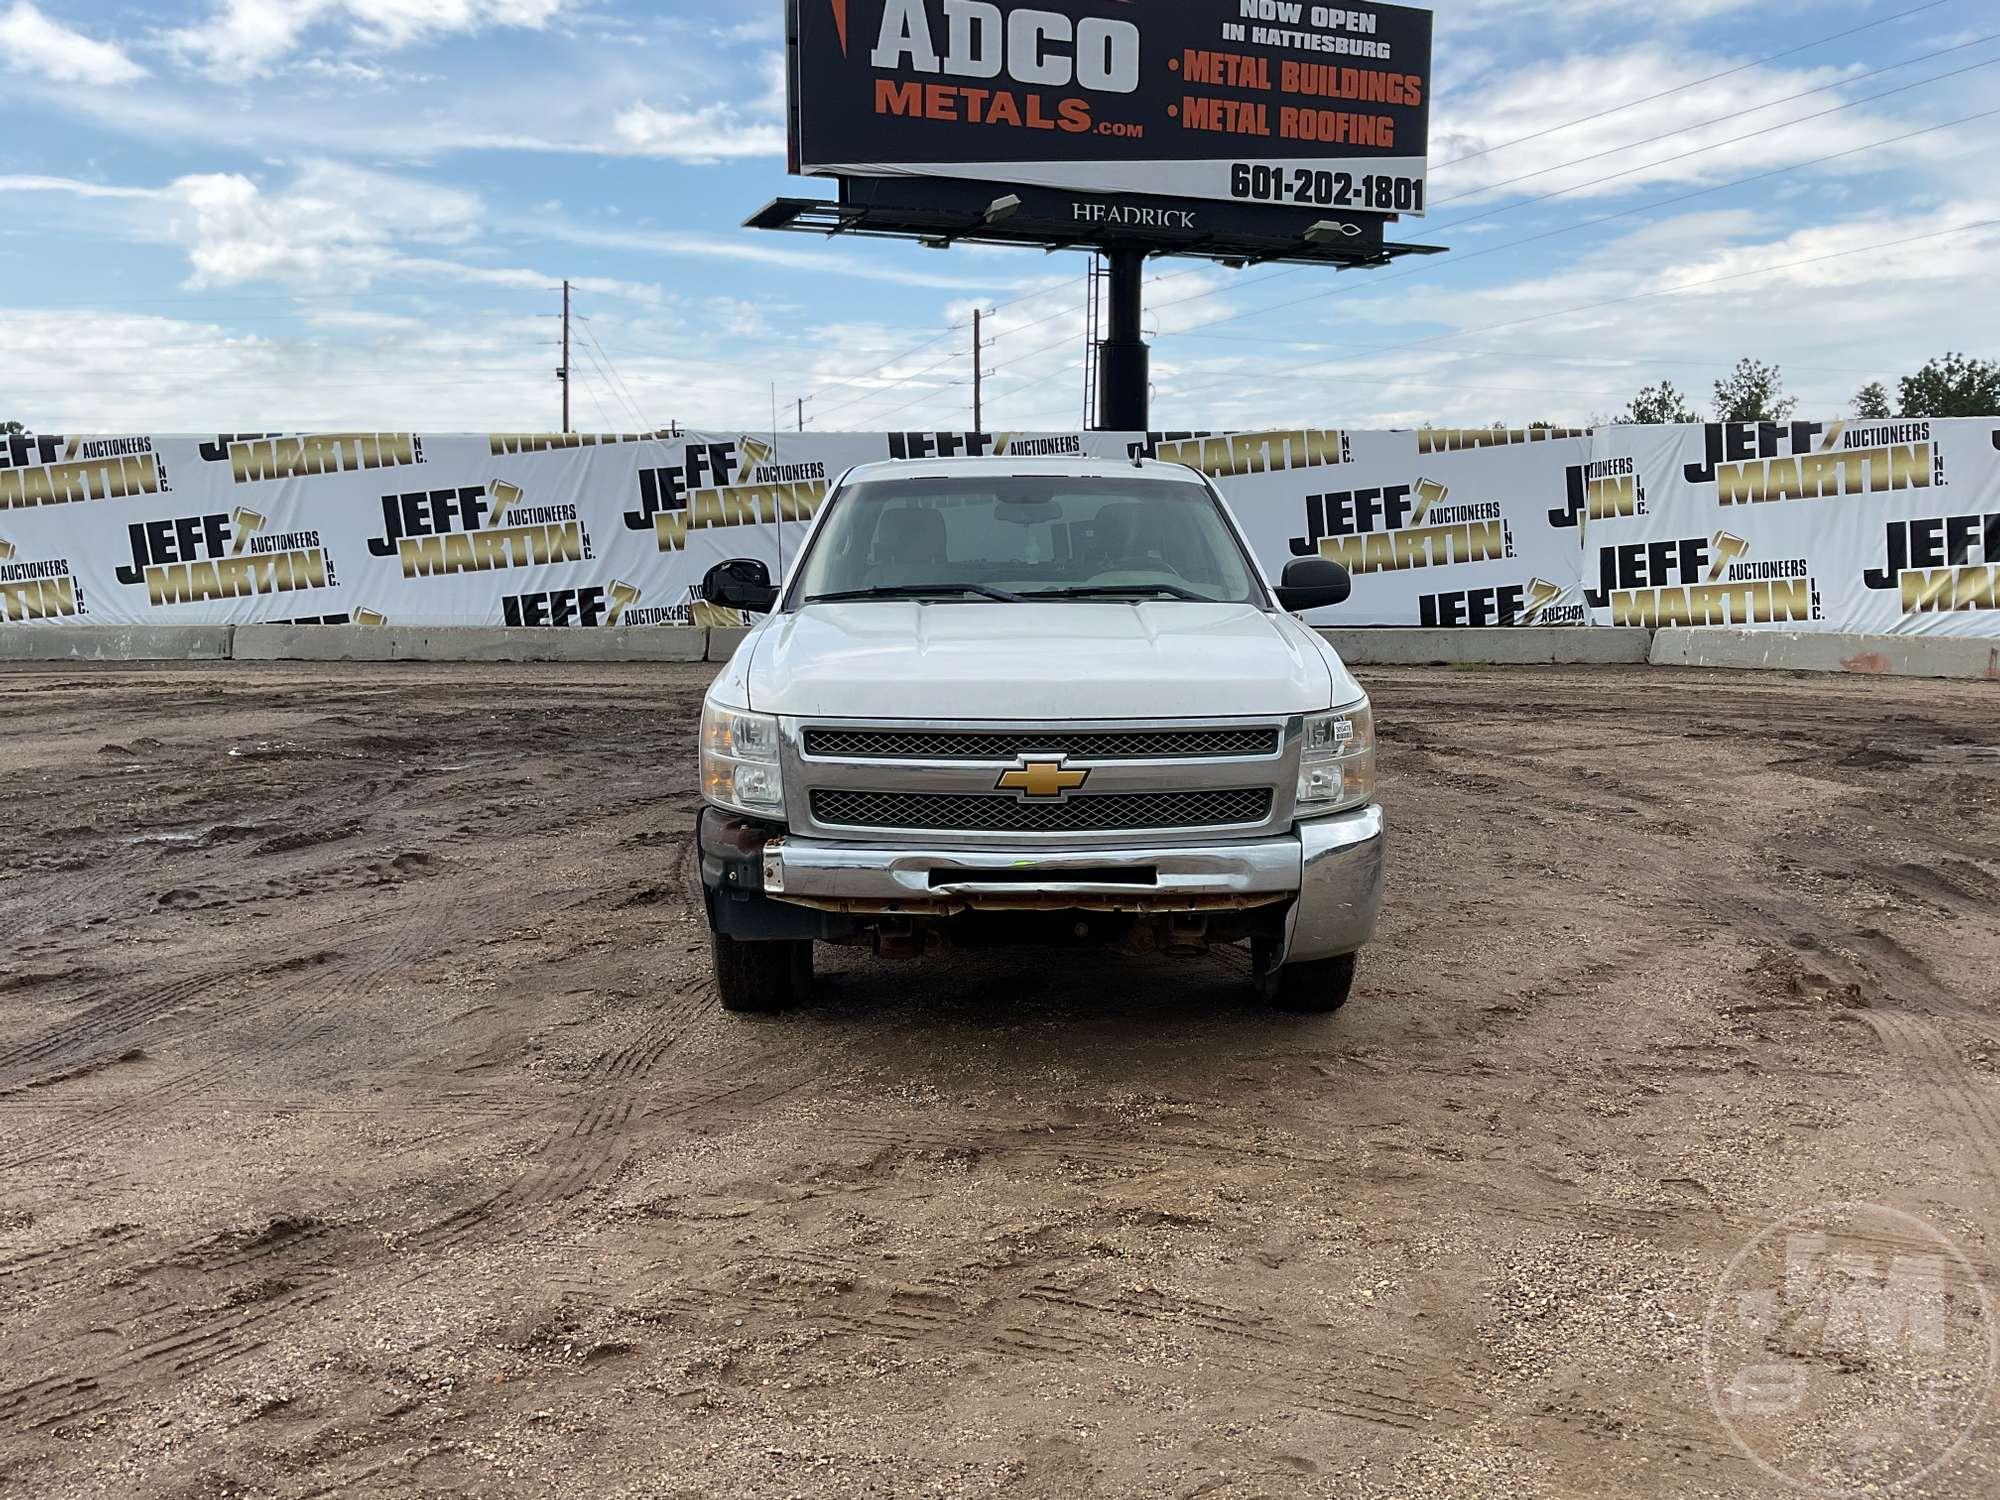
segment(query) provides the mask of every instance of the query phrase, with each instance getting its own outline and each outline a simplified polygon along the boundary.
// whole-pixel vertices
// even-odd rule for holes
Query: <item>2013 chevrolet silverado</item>
[[[756,559],[721,563],[702,584],[708,602],[763,615],[711,687],[702,716],[699,852],[721,1002],[732,1011],[782,1011],[808,995],[816,943],[869,945],[881,954],[919,958],[963,946],[1104,944],[1134,952],[1195,953],[1215,944],[1249,943],[1256,985],[1284,1010],[1327,1013],[1345,1004],[1381,904],[1386,850],[1370,703],[1328,642],[1290,613],[1344,601],[1349,577],[1330,560],[1295,559],[1273,590],[1218,491],[1196,471],[1157,463],[983,459],[864,465],[833,486],[781,588]]]

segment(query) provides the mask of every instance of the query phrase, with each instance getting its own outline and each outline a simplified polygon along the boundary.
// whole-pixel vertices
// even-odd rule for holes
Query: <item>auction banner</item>
[[[832,176],[945,178],[1058,189],[1380,214],[1424,213],[1432,35],[1431,12],[1362,0],[1332,6],[1303,0],[1185,0],[1136,6],[1128,0],[1066,0],[1062,7],[1011,0],[792,0],[790,49],[793,172]]]
[[[1350,602],[1310,616],[1315,624],[1431,626],[1713,625],[2000,636],[2000,420],[1611,428],[1592,433],[1543,428],[1021,434],[926,431],[863,434],[427,435],[405,432],[0,438],[0,622],[197,623],[331,622],[588,628],[741,624],[695,597],[716,562],[756,556],[782,576],[835,481],[856,463],[944,457],[1150,457],[1195,468],[1214,479],[1273,582],[1296,557],[1329,557],[1354,577]]]
[[[1678,427],[1621,427],[1599,431],[1593,471],[1619,486],[1614,503],[1591,500],[1584,564],[1592,622],[1601,625],[1762,627],[1886,634],[2000,636],[2000,420],[1897,420],[1839,422],[1728,423]]]
[[[940,457],[1156,457],[1198,469],[1216,480],[1273,580],[1294,557],[1337,559],[1355,576],[1354,601],[1319,617],[1324,622],[1457,625],[1579,623],[1582,579],[1573,512],[1588,439],[1543,431],[1376,433],[1289,429],[1238,433],[964,433],[607,435],[352,433],[86,437],[43,435],[0,443],[0,620],[182,623],[299,622],[586,627],[741,624],[695,597],[706,571],[730,557],[759,557],[782,575],[835,480],[856,463]]]
[[[1272,581],[1297,557],[1322,557],[1341,563],[1354,581],[1349,603],[1306,616],[1313,623],[1455,627],[1585,624],[1573,494],[1590,457],[1588,433],[1550,429],[1430,429],[1415,431],[1282,430],[1220,434],[1151,434],[1142,453],[1198,469],[1217,482]]]

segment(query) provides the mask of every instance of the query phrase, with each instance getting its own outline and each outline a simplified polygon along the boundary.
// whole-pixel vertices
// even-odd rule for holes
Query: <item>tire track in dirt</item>
[[[0,1070],[11,1070],[12,1076],[0,1077],[0,1094],[35,1086],[39,1077],[91,1048],[109,1042],[115,1046],[152,1019],[190,1002],[212,987],[228,987],[234,975],[227,973],[195,976],[100,1001],[36,1037],[0,1050]]]
[[[278,968],[276,981],[259,993],[251,1005],[217,1010],[171,1038],[184,1045],[227,1027],[254,1035],[260,1063],[315,1048],[328,1040],[336,1013],[348,1000],[417,957],[450,930],[447,908],[460,907],[442,891],[429,891],[413,904],[386,940],[365,947],[359,960],[335,956],[329,964]],[[12,1157],[0,1159],[0,1170],[10,1170],[80,1147],[170,1108],[186,1109],[239,1074],[242,1063],[215,1061],[184,1071],[161,1083],[100,1105],[68,1112],[51,1129],[18,1145]],[[39,1295],[97,1273],[130,1246],[123,1235],[97,1238],[41,1255],[1,1284],[18,1295]],[[484,919],[511,919],[535,904],[525,895],[480,907]],[[373,918],[345,918],[317,934],[324,941],[340,927],[360,926],[379,933],[382,924]],[[167,1251],[167,1261],[198,1251],[205,1240]],[[156,1047],[160,1039],[141,1034]],[[209,980],[189,981],[198,988]]]
[[[232,1312],[159,1335],[133,1353],[108,1361],[89,1373],[0,1390],[0,1428],[33,1431],[114,1408],[123,1394],[150,1381],[170,1355],[172,1376],[182,1378],[249,1355],[291,1320],[306,1316],[336,1295],[331,1268],[308,1271],[295,1263],[301,1250],[328,1238],[328,1226],[312,1224],[216,1259],[202,1253],[217,1241],[214,1235],[151,1258],[129,1261],[124,1269],[138,1273],[175,1263],[196,1265],[209,1274],[241,1276],[266,1261],[285,1260],[285,1276],[314,1283],[246,1313]],[[228,1018],[254,1027],[268,1040],[265,1058],[310,1047],[325,1039],[329,1015],[351,992],[401,967],[438,940],[446,924],[409,918],[359,962],[322,971],[290,974],[257,1004]],[[142,1095],[65,1122],[1,1168],[74,1146],[125,1123],[138,1112],[159,1108],[219,1084],[230,1072],[230,1065],[215,1061]],[[42,1294],[104,1269],[100,1262],[132,1242],[121,1236],[41,1257],[8,1290]],[[506,920],[535,903],[531,896],[477,908],[485,921]],[[97,1303],[115,1316],[122,1299],[115,1290],[69,1301],[73,1313]],[[176,1303],[163,1310],[171,1320],[182,1312]]]
[[[1072,1488],[1141,1494],[1215,1470],[1193,1439],[1250,1414],[1238,1472],[1285,1493],[1312,1486],[1268,1463],[1256,1417],[1321,1413],[1350,1441],[1354,1488],[1381,1488],[1384,1456],[1460,1443],[1462,1475],[1507,1475],[1508,1449],[1551,1463],[1550,1490],[1655,1496],[1736,1463],[1698,1412],[1664,1401],[1672,1382],[1605,1369],[1602,1351],[1577,1348],[1578,1375],[1488,1380],[1477,1289],[1430,1323],[1348,1322],[1299,1255],[1285,1269],[1246,1255],[1232,1214],[1174,1229],[1156,1268],[1101,1259],[1060,1227],[1078,1195],[1145,1201],[1231,1185],[1261,1207],[1270,1193],[1329,1191],[1360,1227],[1380,1191],[1410,1229],[1433,1204],[1469,1216],[1477,1233],[1437,1250],[1421,1277],[1477,1279],[1481,1245],[1579,1231],[1727,1259],[1746,1196],[1722,1185],[1654,1202],[1647,1163],[1683,1156],[1689,1129],[1801,1088],[1865,1121],[1883,1081],[1917,1076],[1883,1050],[1802,1040],[1815,1022],[1864,1018],[1806,993],[1774,1038],[1737,1038],[1696,1066],[1687,1053],[1651,1052],[1632,1025],[1658,1012],[1703,1037],[1742,977],[1729,910],[1693,909],[1666,884],[1725,875],[1755,889],[1769,807],[1747,796],[1700,841],[1652,833],[1666,813],[1728,803],[1773,739],[1767,720],[1817,735],[1872,699],[1845,693],[1839,712],[1799,709],[1818,695],[1780,690],[1699,694],[1630,674],[1397,674],[1398,691],[1425,695],[1441,764],[1480,773],[1464,786],[1394,785],[1394,814],[1430,856],[1459,842],[1474,856],[1404,878],[1397,923],[1365,970],[1361,1003],[1338,1023],[1355,1039],[1265,1024],[1247,998],[1208,1031],[1213,1047],[1159,1035],[1143,1014],[1153,979],[1104,1020],[1072,985],[1053,1018],[839,1003],[794,1023],[718,1016],[692,944],[689,909],[641,888],[674,881],[684,837],[619,844],[648,789],[684,780],[688,755],[624,769],[651,741],[663,697],[636,675],[608,718],[579,672],[560,695],[528,673],[418,673],[370,698],[367,722],[402,718],[448,744],[497,744],[533,774],[486,800],[478,779],[435,781],[440,812],[402,846],[454,857],[439,888],[475,906],[525,890],[492,945],[467,952],[460,935],[481,930],[441,907],[412,918],[364,886],[249,910],[266,932],[342,950],[321,971],[248,976],[241,995],[134,1027],[145,1069],[65,1081],[1,1125],[45,1131],[120,1098],[124,1088],[227,1056],[240,1077],[90,1139],[212,1131],[224,1150],[268,1139],[278,1175],[256,1178],[226,1210],[240,1226],[136,1232],[2,1263],[0,1462],[83,1489],[98,1447],[126,1440],[142,1473],[156,1418],[195,1426],[150,1473],[170,1489],[218,1476],[273,1493],[346,1490],[415,1472],[377,1466],[391,1452],[454,1449],[487,1420],[509,1430],[544,1379],[585,1401],[604,1400],[603,1442],[523,1447],[523,1486],[610,1490],[635,1442],[712,1451],[756,1401],[779,1442],[822,1417],[874,1431],[924,1476],[957,1474],[940,1432],[967,1420],[1010,1436],[1043,1420],[1053,1390],[1103,1428],[1100,1452],[1062,1469]],[[497,1291],[531,1321],[574,1314],[580,1327],[623,1316],[602,1282],[623,1282],[642,1330],[627,1357],[580,1367],[536,1346],[505,1363],[505,1386],[465,1383],[449,1418],[415,1410],[382,1420],[368,1392],[404,1277],[436,1275],[411,1303],[461,1319],[434,1347],[441,1361],[489,1355]],[[267,1424],[225,1405],[203,1371],[261,1379],[260,1349],[347,1347],[352,1365],[330,1375],[322,1405]],[[51,1198],[60,1206],[33,1232],[85,1239],[81,1225],[163,1212],[108,1154],[51,1165]],[[672,1387],[682,1362],[727,1347],[740,1367],[717,1375],[715,1404],[683,1390],[636,1422],[610,1401],[642,1371]],[[1486,1130],[1572,1145],[1608,1169],[1585,1185],[1538,1179]],[[1183,1419],[1152,1447],[1120,1428],[1118,1392],[1176,1386]],[[35,1044],[56,1015],[128,997],[102,976],[62,1013],[34,1009],[39,995],[1,1010],[0,1048]],[[72,957],[87,943],[202,932],[192,905],[59,936]],[[1568,1077],[1660,1084],[1632,1119],[1577,1108]],[[651,1147],[690,1154],[693,1184],[662,1173],[657,1203],[617,1185]],[[1774,879],[1794,933],[1864,930]],[[1918,981],[1891,949],[1840,942],[1893,991]],[[946,1374],[934,1390],[841,1379],[868,1363]],[[1245,966],[1229,954],[1187,975],[1189,1013]],[[490,1036],[483,1078],[450,1076],[423,1053],[434,1042],[463,1061]],[[443,1019],[382,1024],[429,989],[453,996]],[[1607,781],[1563,789],[1578,760],[1617,766],[1631,805]],[[321,766],[272,773],[278,785],[337,800]],[[74,1274],[15,1319],[9,1283]],[[404,950],[416,968],[372,973],[366,956],[431,928]],[[1162,1120],[1073,1100],[1174,1098]],[[223,966],[183,942],[156,978]],[[1774,784],[1779,816],[1811,817],[1791,772]],[[352,1186],[309,1175],[342,1165],[330,1152],[359,1139]],[[982,1224],[1022,1227],[1032,1244],[981,1246]],[[1387,1237],[1363,1233],[1356,1265],[1400,1256]],[[440,1482],[490,1478],[454,1457],[425,1475]],[[121,1040],[116,1025],[73,1050],[85,1062]],[[54,1435],[114,1413],[92,1445]],[[949,1378],[956,1355],[978,1357],[964,1392]],[[458,1026],[463,990],[494,1013]],[[467,1231],[439,1227],[483,1202],[487,1216]],[[1816,886],[1850,912],[1861,885]],[[677,800],[650,805],[652,822],[685,822]],[[1933,1018],[1935,1040],[1969,1041],[1957,1021]],[[1880,919],[1920,959],[1940,951]],[[440,1249],[412,1254],[404,1235],[433,1233]],[[1618,971],[1659,968],[1676,992]],[[1353,1148],[1391,1163],[1385,1185]],[[1815,1172],[1827,1137],[1800,1139]],[[273,673],[288,695],[319,680]],[[309,1117],[299,1130],[267,1131],[277,1117]]]
[[[750,1060],[751,1078],[731,1076],[705,1086],[674,1087],[670,1100],[640,1104],[640,1095],[652,1068],[670,1049],[681,1032],[664,1019],[649,1029],[649,1038],[614,1055],[621,1070],[617,1081],[550,1132],[533,1152],[536,1165],[510,1183],[407,1238],[406,1247],[434,1257],[461,1252],[521,1234],[524,1219],[531,1233],[541,1230],[551,1211],[607,1189],[628,1172],[646,1135],[662,1124],[692,1119],[706,1125],[755,1123],[769,1106],[810,1086],[811,1076],[802,1071],[790,1079],[773,1080]],[[712,1002],[712,987],[704,985],[701,989]]]
[[[1979,1074],[1965,1063],[1957,1049],[1932,1020],[1924,1017],[1870,1010],[1859,1016],[1876,1034],[1891,1057],[1908,1067],[1954,1128],[1947,1135],[1963,1142],[1980,1172],[1992,1183],[2000,1183],[2000,1104],[1984,1092]]]
[[[315,1284],[288,1291],[253,1307],[206,1318],[192,1327],[150,1339],[116,1355],[87,1376],[65,1375],[47,1377],[0,1391],[0,1427],[29,1433],[115,1408],[121,1389],[163,1378],[179,1382],[257,1351],[290,1320],[333,1299],[334,1291]]]
[[[415,1233],[404,1242],[409,1249],[435,1257],[467,1250],[500,1238],[500,1221],[529,1215],[539,1223],[553,1210],[603,1190],[625,1175],[637,1155],[637,1130],[698,1115],[707,1123],[722,1118],[737,1120],[807,1086],[811,1078],[802,1071],[790,1081],[775,1082],[756,1068],[761,1058],[744,1059],[729,1076],[708,1084],[676,1082],[666,1100],[644,1099],[657,1068],[691,1028],[720,1011],[712,978],[705,975],[656,1008],[631,1042],[598,1058],[583,1086],[590,1095],[566,1120],[553,1127],[534,1151],[535,1165],[512,1182]],[[658,884],[672,906],[681,910],[696,901],[691,847],[683,839],[676,843]],[[591,843],[601,845],[626,824],[642,824],[635,836],[644,836],[659,818],[660,803],[622,814],[591,830]]]
[[[90,1139],[149,1115],[158,1113],[219,1085],[230,1075],[227,1063],[211,1062],[180,1071],[169,1078],[93,1108],[66,1116],[56,1128],[22,1142],[11,1156],[0,1157],[0,1171],[10,1171],[67,1152]]]
[[[1013,1360],[1092,1364],[1112,1362],[1133,1337],[1183,1336],[1192,1359],[1231,1372],[1235,1389],[1301,1409],[1405,1433],[1434,1432],[1493,1414],[1495,1404],[1463,1378],[1448,1382],[1408,1360],[1380,1351],[1331,1348],[1293,1335],[1276,1319],[1196,1297],[1125,1293],[1091,1295],[1067,1285],[1064,1272],[1039,1273],[996,1288],[993,1272],[971,1281],[979,1267],[930,1274],[913,1283],[886,1285],[860,1260],[762,1251],[742,1265],[740,1279],[708,1296],[681,1292],[670,1298],[675,1310],[725,1327],[738,1313],[759,1312],[829,1330],[846,1337],[913,1345],[935,1353],[975,1351]]]

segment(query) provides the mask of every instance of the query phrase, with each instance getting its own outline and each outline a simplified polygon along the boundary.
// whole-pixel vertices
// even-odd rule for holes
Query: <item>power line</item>
[[[970,384],[967,380],[955,380],[927,390],[915,399],[884,413],[878,414],[872,419],[879,423],[886,423],[888,419],[924,402],[945,391],[964,388]]]
[[[596,411],[603,426],[598,430],[602,431],[613,430],[616,425],[611,422],[596,394],[595,388],[591,381],[581,370],[574,372],[581,383],[585,394]],[[571,430],[566,426],[565,431]]]
[[[965,329],[965,323],[951,324],[943,332],[899,353],[890,356],[873,369],[850,380],[837,380],[809,392],[800,399],[813,401],[830,391],[846,388],[857,388],[866,380],[873,378],[914,355],[930,348]]]
[[[906,375],[888,384],[820,411],[816,416],[822,421],[834,412],[858,405],[865,405],[879,398],[883,395],[927,374],[931,373],[963,357],[960,351],[954,350],[937,362]]]
[[[1423,266],[1384,277],[1372,278],[1366,286],[1373,287],[1387,280],[1394,280],[1435,270],[1446,263],[1460,264],[1527,244],[1704,196],[1890,145],[1983,118],[1993,112],[1982,112],[1845,150],[1686,193],[1596,218],[1562,226],[1552,231],[1472,251],[1450,251],[1441,256],[1433,257]],[[1533,204],[1550,201],[1641,172],[1759,136],[1776,132],[1818,116],[1808,116],[1684,153],[1511,204],[1437,226],[1437,232],[1471,224],[1484,223]],[[1274,273],[1231,288],[1214,289],[1159,303],[1156,307],[1176,306],[1298,274],[1295,269]],[[1342,295],[1362,288],[1351,286],[1332,289],[1290,302],[1276,304],[1216,322],[1232,321],[1264,311],[1280,310],[1329,296]],[[1996,65],[2000,60],[1990,60],[1939,76],[1948,77]],[[1891,92],[1900,92],[1934,82],[1933,77]],[[1197,327],[1215,326],[1206,322]],[[1861,99],[1854,104],[1870,102]]]
[[[1372,354],[1401,353],[1454,338],[1497,332],[1555,318],[1580,314],[1659,297],[1680,295],[1690,291],[1843,259],[1855,255],[1868,254],[2000,226],[2000,219],[1988,219],[1908,237],[1757,268],[1550,311],[1368,350]],[[1185,395],[1219,387],[1209,386],[1179,393]],[[1311,373],[1299,371],[1294,376]]]
[[[1833,107],[1600,177],[1556,191],[1531,197],[1465,218],[1449,221],[1436,227],[1436,232],[1484,222],[1535,204],[1689,159],[1693,157],[1789,129],[1895,95],[2000,64],[2000,59],[1990,59],[1922,79]],[[1874,145],[1889,144],[1908,137],[1898,137]]]
[[[2000,39],[2000,33],[1991,33],[1972,40],[1909,58],[1877,69],[1692,124],[1678,127],[1665,132],[1464,192],[1430,200],[1433,207],[1496,191],[1531,179],[1670,139],[1823,93],[1850,87],[1856,83]],[[1841,106],[1848,108],[1904,91],[1898,88]],[[1809,115],[1770,128],[1777,129],[1821,117],[1817,115]],[[1923,82],[1932,82],[1957,75],[1948,72]],[[1666,158],[1667,163],[1681,158]]]
[[[1457,255],[1454,259],[1459,264],[1606,223],[1766,179],[1942,130],[2000,113],[1994,109],[1930,126],[1898,136],[1721,184],[1697,190],[1557,228],[1500,245]],[[1155,336],[1161,338],[1196,336],[1201,329],[1211,328],[1359,290],[1372,289],[1385,280],[1404,279],[1434,270],[1435,262],[1356,285],[1333,288],[1284,303],[1268,305],[1200,323],[1188,330],[1169,330]],[[997,372],[1067,344],[1067,338],[1026,353],[993,368]],[[1212,294],[1202,293],[1157,305],[1172,306],[1197,300]],[[1003,387],[1001,393],[1017,389],[1024,381]]]
[[[1628,101],[1563,125],[1555,126],[1509,142],[1456,158],[1431,169],[1435,171],[1504,149],[1509,146],[1540,138],[1577,125],[1608,117],[1649,102],[1742,72],[1820,45],[1849,36],[1949,3],[1949,0],[1929,0],[1929,3],[1849,29],[1831,34],[1755,61],[1667,90]],[[1910,58],[1896,64],[1783,99],[1773,101],[1741,112],[1746,114],[1836,88],[1847,87],[1860,80],[1875,76],[2000,38],[1999,32],[1961,44]],[[1599,152],[1556,164],[1512,181],[1519,181],[1576,166],[1602,157],[1692,132],[1736,116],[1731,115],[1697,123],[1653,137],[1630,143],[1607,152]],[[1560,191],[1471,218],[1464,218],[1430,227],[1432,233],[1440,233],[1451,228],[1477,223],[1535,202],[1545,201],[1625,176],[1633,175],[1633,172],[1624,172],[1573,186]],[[1244,289],[1248,287],[1296,275],[1309,268],[1297,267],[1278,271],[1246,281],[1209,289],[1189,296],[1155,304],[1155,307],[1172,306]],[[1680,155],[1659,160],[1632,171],[1641,171],[1682,160],[1725,145],[1736,144],[1762,134],[1772,133],[1820,116],[1812,115],[1774,125],[1755,132]],[[996,334],[996,339],[1010,337],[1029,329],[1082,310],[1082,304],[1070,304],[1044,317]],[[1972,70],[1968,68],[1938,75],[1912,85],[1854,101],[1840,108],[1850,108],[1912,88],[1919,87]],[[1197,267],[1153,279],[1148,285],[1153,286],[1199,273],[1202,268]],[[1436,201],[1449,202],[1476,195],[1508,184],[1497,184]],[[1979,64],[1973,66],[1982,67],[1992,64]]]
[[[631,400],[628,394],[622,393],[595,348],[595,340],[587,337],[583,346],[584,352],[616,403],[621,404],[625,413],[630,416],[640,428],[649,426],[643,414]]]
[[[1781,60],[1805,51],[1943,6],[1951,0],[1927,0],[1923,4],[1809,41],[1746,63],[1504,142],[1467,153],[1435,166],[1430,170],[1441,170],[1586,124]]]
[[[1045,383],[1041,376],[1023,376],[995,388],[990,387],[988,395],[989,402],[994,395],[1007,395],[1029,387]],[[1084,365],[1091,356],[1088,350],[1081,355],[1065,363],[1058,373],[1068,375],[1072,370]]]
[[[1173,337],[1362,290],[1377,288],[1385,281],[1403,279],[1429,272],[1447,261],[1454,266],[1531,244],[1750,184],[1941,131],[2000,114],[1998,109],[1978,112],[1881,140],[1667,198],[1586,220],[1572,223],[1496,246],[1435,258],[1431,264],[1373,279],[1365,284],[1331,288],[1286,302],[1271,304],[1194,325],[1190,330],[1168,330],[1162,337]],[[1201,299],[1191,297],[1164,304],[1170,306]]]
[[[1728,362],[1715,359],[1689,360],[1663,356],[1639,355],[1627,358],[1554,354],[1538,349],[1529,354],[1509,349],[1484,348],[1459,351],[1458,358],[1503,357],[1519,354],[1536,362],[1624,368],[1633,367],[1648,368],[1670,366],[1711,369]],[[1368,352],[1372,346],[1319,341],[1238,335],[1188,333],[1177,336],[1208,342],[1237,343],[1320,352]],[[1819,374],[1856,375],[1875,375],[1881,372],[1875,367],[1839,367],[1796,364],[1787,359],[1785,369]]]
[[[1457,338],[1468,337],[1659,296],[1675,295],[1705,287],[1777,272],[1974,231],[2000,224],[2000,220],[1986,220],[1902,239],[1832,253],[1625,296],[1490,325],[1387,346],[1354,346],[1354,352],[1378,355],[1403,352]],[[1290,371],[1290,378],[1306,378],[1335,383],[1363,383],[1379,385],[1396,385],[1417,383],[1372,375],[1348,377],[1316,376],[1309,370]],[[1177,392],[1183,396],[1222,388],[1219,383]],[[2000,114],[1999,109],[1982,114]]]
[[[583,328],[586,344],[585,352],[599,369],[612,393],[643,428],[648,425],[646,417],[621,376],[613,368],[610,355],[596,334],[589,318],[579,313],[577,317]]]

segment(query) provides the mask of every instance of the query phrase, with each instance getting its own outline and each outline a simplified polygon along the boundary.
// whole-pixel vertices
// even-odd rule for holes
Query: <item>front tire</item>
[[[806,940],[743,942],[715,932],[711,936],[715,978],[722,1008],[740,1014],[774,1014],[792,1009],[808,999],[813,979],[813,942]]]
[[[1253,954],[1254,979],[1261,996],[1277,1010],[1294,1014],[1333,1014],[1349,1003],[1356,974],[1358,955],[1351,954],[1329,959],[1271,967],[1276,945],[1259,944]]]

